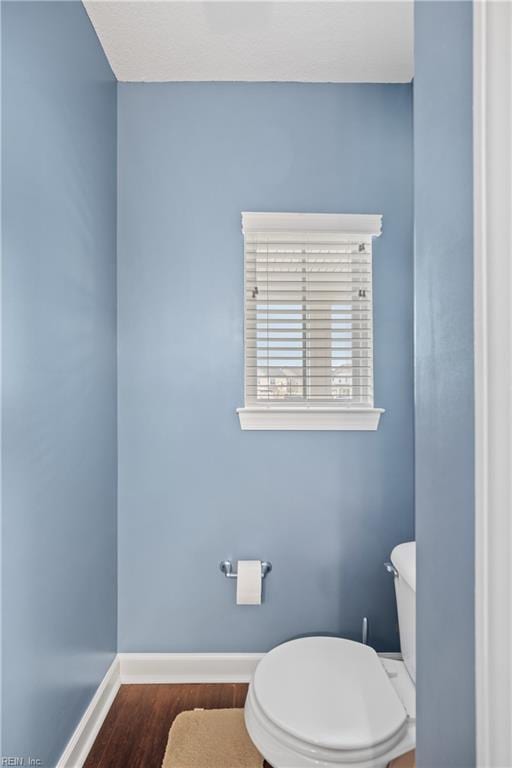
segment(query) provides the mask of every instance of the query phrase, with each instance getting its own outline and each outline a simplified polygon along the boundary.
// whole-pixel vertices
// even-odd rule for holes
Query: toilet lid
[[[379,744],[395,736],[404,726],[407,716],[404,708],[389,679],[375,651],[368,646],[345,639],[325,637],[312,637],[287,642],[273,649],[259,663],[252,683],[254,695],[265,714],[275,725],[304,742],[338,750],[358,750]]]

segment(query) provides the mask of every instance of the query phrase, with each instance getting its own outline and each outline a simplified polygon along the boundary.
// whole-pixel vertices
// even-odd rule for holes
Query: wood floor
[[[175,684],[171,685],[123,685],[118,693],[83,768],[161,768],[170,728],[174,719],[180,712],[197,708],[227,708],[244,706],[248,686],[244,684]],[[391,764],[390,768],[414,768],[414,753],[409,753]],[[266,762],[264,768],[272,768]]]
[[[247,691],[247,684],[175,684],[171,685],[122,685],[83,768],[161,768],[170,727],[175,717],[182,711],[197,708],[220,708],[243,707]]]

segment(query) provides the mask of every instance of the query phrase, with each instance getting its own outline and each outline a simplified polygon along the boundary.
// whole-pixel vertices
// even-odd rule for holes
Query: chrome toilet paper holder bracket
[[[224,560],[220,562],[219,567],[221,571],[227,577],[225,578],[235,579],[238,577],[238,573],[233,570],[233,565],[232,561],[228,560]],[[261,561],[261,578],[264,579],[267,574],[271,572],[272,568],[272,564],[268,561]]]

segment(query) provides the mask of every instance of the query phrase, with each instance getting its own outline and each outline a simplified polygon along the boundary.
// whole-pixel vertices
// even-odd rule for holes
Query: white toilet
[[[259,663],[250,685],[245,707],[245,722],[253,742],[267,761],[275,768],[331,768],[349,765],[355,768],[383,768],[394,758],[415,748],[415,542],[410,542],[396,546],[391,555],[391,563],[388,567],[394,574],[403,661],[378,655],[370,646],[344,639],[329,637],[310,637],[287,642],[273,649]]]

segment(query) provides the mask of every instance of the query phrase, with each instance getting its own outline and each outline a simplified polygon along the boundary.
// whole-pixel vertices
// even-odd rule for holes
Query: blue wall
[[[416,525],[418,553],[417,633],[418,637],[418,768],[470,768],[475,764],[474,639],[474,435],[473,420],[472,97],[472,8],[470,2],[433,2],[416,2],[414,108],[416,253],[415,257],[416,343]]]
[[[380,648],[398,648],[393,586],[381,565],[394,545],[413,536],[412,178],[412,113],[411,86],[262,84],[119,85],[118,365],[119,375],[119,646],[121,651],[262,651],[296,634],[331,631],[359,639],[362,615],[369,615],[373,642]],[[241,432],[235,412],[243,397],[243,245],[239,222],[241,210],[384,213],[384,233],[375,246],[375,368],[376,404],[387,409],[377,433]],[[266,603],[260,608],[235,606],[234,585],[223,578],[217,564],[224,558],[270,558],[275,568],[266,583]]]
[[[5,2],[3,10],[3,144],[3,506],[3,650],[4,754],[40,758],[47,767],[54,765],[114,655],[116,644],[116,378],[115,355],[116,84],[81,2]]]

